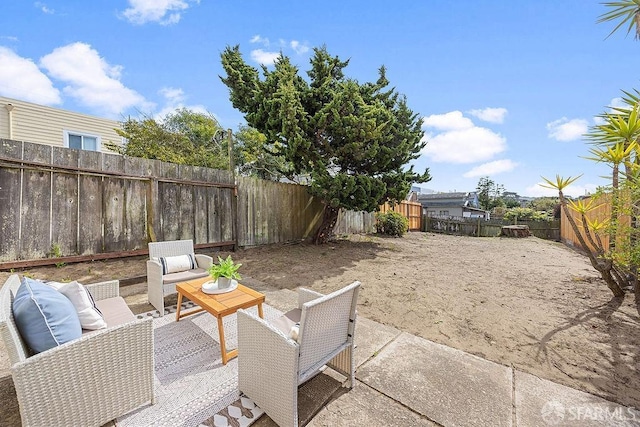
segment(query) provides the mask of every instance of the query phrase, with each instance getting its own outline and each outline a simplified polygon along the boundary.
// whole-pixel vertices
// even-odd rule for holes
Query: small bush
[[[507,210],[504,215],[502,219],[508,220],[512,220],[516,219],[521,220],[548,221],[552,219],[548,213],[544,211],[537,211],[530,208],[523,208],[520,207]]]
[[[386,213],[376,213],[376,230],[378,233],[401,237],[408,231],[409,225],[408,219],[403,214],[391,211]]]

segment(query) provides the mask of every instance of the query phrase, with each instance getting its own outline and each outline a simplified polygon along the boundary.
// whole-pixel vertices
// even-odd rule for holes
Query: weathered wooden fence
[[[422,207],[421,203],[408,201],[405,200],[400,203],[394,204],[386,203],[380,207],[380,212],[385,213],[391,211],[400,213],[409,219],[409,230],[414,231],[418,231],[422,229]]]
[[[238,177],[236,185],[230,172],[96,152],[82,151],[18,141],[0,140],[0,261],[6,268],[9,263],[22,260],[41,260],[53,254],[72,262],[74,257],[91,256],[95,259],[146,253],[148,241],[158,240],[193,239],[196,247],[249,246],[308,238],[320,221],[322,205],[307,193],[303,186]],[[358,212],[342,212],[335,230],[339,233],[372,231],[373,214]]]
[[[480,218],[461,218],[435,217],[425,216],[423,219],[423,231],[439,232],[439,233],[463,235],[482,237],[496,237],[501,235],[502,227],[506,225],[512,225],[516,224],[528,226],[532,235],[541,238],[549,240],[560,240],[560,220],[550,221],[496,221],[497,220],[486,221]]]

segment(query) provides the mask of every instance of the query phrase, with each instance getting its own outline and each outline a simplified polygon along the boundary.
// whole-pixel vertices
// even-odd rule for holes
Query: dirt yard
[[[332,291],[354,280],[363,282],[357,310],[363,316],[417,335],[556,382],[590,392],[625,405],[640,407],[640,321],[632,293],[622,301],[616,301],[585,257],[559,243],[533,238],[473,238],[414,232],[400,238],[352,235],[323,246],[300,243],[245,249],[233,254],[235,260],[243,263],[241,273],[276,287],[292,289],[303,285],[324,292]],[[144,259],[139,257],[127,260],[105,261],[26,270],[32,277],[83,281],[87,283],[106,278],[127,278],[145,275]],[[6,278],[8,272],[0,272],[0,280]],[[226,252],[212,254],[226,256]]]

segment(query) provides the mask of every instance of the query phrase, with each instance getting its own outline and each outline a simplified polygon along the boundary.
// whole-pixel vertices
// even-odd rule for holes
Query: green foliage
[[[502,200],[505,207],[507,208],[511,208],[520,207],[520,203],[516,199],[512,198],[503,198]]]
[[[254,128],[247,126],[241,125],[235,135],[236,143],[235,148],[237,152],[236,165],[240,174],[247,176],[252,176],[264,179],[277,181],[290,174],[293,166],[282,157],[278,155],[282,145],[277,141],[273,143],[268,143],[266,136]]]
[[[54,243],[51,247],[49,252],[48,255],[50,258],[59,258],[63,256],[62,251],[59,245],[60,244]],[[64,267],[67,264],[63,262],[56,262],[55,265],[58,268]]]
[[[242,265],[241,263],[236,264],[232,259],[231,255],[228,255],[224,260],[218,255],[218,262],[211,265],[208,270],[209,275],[216,281],[219,277],[225,277],[229,279],[241,279],[241,275],[237,272]]]
[[[247,123],[265,136],[265,150],[282,161],[282,173],[293,181],[302,176],[309,179],[309,192],[323,202],[328,209],[319,230],[337,217],[338,208],[373,212],[387,200],[400,201],[404,199],[412,182],[428,182],[431,178],[427,170],[422,174],[415,173],[409,163],[420,156],[420,152],[426,144],[419,116],[408,107],[406,98],[388,86],[385,68],[380,67],[378,80],[373,83],[362,83],[345,77],[343,71],[349,62],[330,55],[324,47],[315,49],[307,79],[300,76],[288,57],[280,55],[272,71],[263,66],[261,79],[258,70],[246,64],[239,51],[239,46],[226,48],[221,57],[226,74],[221,80],[228,86],[233,106],[244,113]]]
[[[488,177],[481,177],[477,185],[478,199],[480,208],[489,211],[498,206],[505,206],[505,203],[502,198],[502,194],[504,193],[504,186],[501,184],[497,184]]]
[[[401,237],[408,231],[409,225],[408,219],[400,213],[392,211],[384,213],[376,213],[376,230],[378,233]]]
[[[538,211],[530,208],[514,207],[516,208],[507,209],[503,216],[503,219],[508,220],[521,220],[544,221],[549,221],[553,218],[545,211]]]
[[[609,35],[609,36],[622,27],[627,23],[627,35],[633,30],[636,40],[640,38],[640,2],[637,0],[618,0],[618,1],[603,2],[604,6],[611,8],[611,10],[601,15],[597,22],[599,23],[618,20],[620,21],[614,28]]]
[[[130,118],[123,122],[122,129],[116,129],[119,135],[126,139],[126,143],[122,147],[110,142],[105,145],[111,150],[123,155],[159,160],[167,162],[221,169],[227,169],[229,164],[228,149],[228,141],[223,130],[212,115],[196,112],[183,108],[166,116],[161,122],[147,116],[140,119]]]
[[[534,210],[541,211],[548,211],[546,212],[552,211],[559,205],[560,201],[558,197],[543,197],[534,199],[526,206]]]
[[[58,258],[62,256],[62,252],[60,247],[59,244],[55,243],[53,245],[52,243],[48,256],[54,258]]]

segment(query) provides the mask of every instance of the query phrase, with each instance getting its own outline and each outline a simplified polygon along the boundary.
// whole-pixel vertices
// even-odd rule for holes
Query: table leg
[[[264,318],[263,312],[262,303],[259,303],[258,306],[258,314],[260,318]]]
[[[180,317],[181,306],[182,302],[183,296],[180,292],[178,292],[177,297],[176,320],[176,322],[179,321]]]
[[[227,356],[225,340],[223,324],[222,317],[218,315],[217,319],[219,334],[221,353],[223,365],[226,365],[228,361],[228,356]]]

